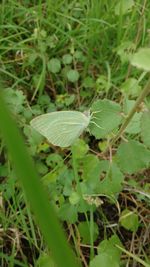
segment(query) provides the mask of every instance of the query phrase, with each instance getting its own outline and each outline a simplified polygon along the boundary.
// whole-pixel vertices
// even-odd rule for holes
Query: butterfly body
[[[41,115],[33,119],[30,123],[32,127],[45,137],[46,137],[48,141],[54,145],[62,147],[67,147],[73,144],[73,143],[82,133],[88,126],[90,122],[90,114],[87,115],[87,117],[84,113],[77,111],[55,111],[57,112],[53,112]]]

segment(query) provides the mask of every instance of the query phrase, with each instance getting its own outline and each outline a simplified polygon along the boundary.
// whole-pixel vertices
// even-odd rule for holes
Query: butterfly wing
[[[75,139],[79,137],[83,131],[88,125],[91,118],[87,116],[80,112],[76,111],[56,111],[58,112],[53,112],[45,114],[42,115],[37,117],[31,121],[31,126],[40,133],[48,139],[48,141],[54,145],[62,147],[67,147],[71,145],[75,140]]]

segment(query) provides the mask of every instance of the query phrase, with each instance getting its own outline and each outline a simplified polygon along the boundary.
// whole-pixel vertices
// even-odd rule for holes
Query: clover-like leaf
[[[79,72],[76,70],[71,69],[71,71],[70,69],[67,73],[67,77],[69,81],[73,83],[78,81],[79,77]]]
[[[63,55],[63,56],[62,60],[64,64],[68,65],[72,63],[72,59],[73,59],[71,54],[67,54]]]
[[[139,226],[139,222],[137,213],[135,211],[131,211],[131,210],[126,209],[122,211],[121,215],[119,220],[121,225],[126,229],[131,231],[136,232]]]
[[[59,73],[59,72],[61,69],[61,65],[60,60],[56,58],[52,58],[48,63],[47,66],[49,71],[55,74],[55,73]]]

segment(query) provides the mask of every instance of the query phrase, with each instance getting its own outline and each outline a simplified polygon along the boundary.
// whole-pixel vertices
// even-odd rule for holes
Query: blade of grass
[[[13,165],[16,172],[18,178],[21,182],[25,191],[26,196],[30,203],[40,227],[46,242],[58,267],[64,267],[68,266],[73,267],[77,267],[81,266],[75,259],[71,250],[68,245],[63,232],[57,218],[55,213],[48,200],[48,197],[41,184],[39,177],[38,177],[31,159],[24,144],[21,136],[8,110],[2,97],[2,93],[0,93],[0,130],[10,154],[13,161]]]
[[[137,256],[123,248],[118,245],[115,246],[120,249],[122,252],[126,253],[126,254],[134,259],[139,263],[145,267],[149,267],[150,265],[141,259]]]

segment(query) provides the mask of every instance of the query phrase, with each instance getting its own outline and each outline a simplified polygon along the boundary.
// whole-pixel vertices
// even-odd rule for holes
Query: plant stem
[[[144,99],[148,94],[150,91],[150,77],[149,79],[143,90],[137,99],[134,106],[133,107],[127,116],[124,122],[120,128],[118,132],[114,138],[112,140],[110,144],[111,147],[120,137],[123,133],[133,117],[137,110],[137,109],[141,103],[142,103]]]
[[[94,221],[93,212],[93,208],[91,204],[90,211],[90,246],[91,244],[90,253],[90,259],[91,261],[94,257],[94,243],[93,239],[94,231]]]
[[[131,257],[139,263],[146,267],[149,267],[149,264],[144,261],[134,254],[128,251],[122,247],[116,244],[115,246],[123,252],[127,254],[127,255]]]

